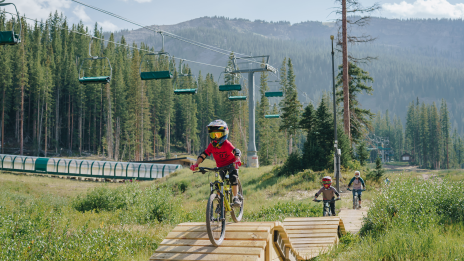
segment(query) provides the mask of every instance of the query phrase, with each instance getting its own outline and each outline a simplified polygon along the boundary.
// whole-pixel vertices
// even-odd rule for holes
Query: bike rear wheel
[[[244,198],[242,188],[242,186],[240,181],[237,177],[238,185],[238,196],[241,202],[241,204],[240,208],[236,207],[232,207],[231,216],[234,222],[240,222],[243,216],[244,204]]]
[[[358,209],[359,208],[358,195],[357,193],[354,193],[353,198],[353,207],[354,209]]]
[[[224,210],[223,199],[222,201],[216,193],[212,193],[209,198],[206,210],[206,224],[208,236],[212,244],[217,247],[221,244],[224,239],[226,227],[225,218],[221,217]]]

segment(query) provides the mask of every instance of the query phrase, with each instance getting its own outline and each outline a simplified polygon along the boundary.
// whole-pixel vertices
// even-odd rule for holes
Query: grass
[[[445,177],[424,180],[420,174],[415,177],[401,176],[392,178],[391,184],[375,195],[361,231],[361,236],[348,235],[346,239],[342,238],[340,246],[328,253],[318,258],[322,260],[328,259],[337,260],[461,260],[464,255],[464,244],[462,240],[464,233],[464,181],[447,180],[448,171],[438,171],[437,173]]]
[[[0,246],[0,256],[1,260],[34,260],[39,259],[62,260],[92,259],[107,260],[146,260],[153,254],[159,243],[177,223],[187,221],[204,221],[205,204],[209,194],[209,181],[215,179],[213,175],[194,173],[185,169],[159,180],[130,183],[100,183],[6,173],[0,173]],[[453,255],[462,256],[462,237],[464,231],[459,212],[464,206],[447,208],[447,216],[454,216],[453,220],[440,218],[446,215],[436,212],[437,205],[450,204],[456,195],[447,190],[463,180],[462,170],[407,172],[395,171],[384,174],[392,181],[390,187],[385,190],[383,181],[365,180],[369,190],[363,193],[363,206],[370,205],[369,218],[363,229],[363,236],[349,235],[342,238],[340,246],[319,259],[360,260],[400,260],[435,259],[452,260]],[[241,169],[239,175],[243,185],[246,202],[244,221],[276,221],[292,216],[322,216],[322,205],[311,201],[315,192],[321,187],[320,178],[331,174],[327,172],[314,172],[307,170],[285,177],[276,176],[279,167],[267,166],[256,169]],[[346,193],[346,186],[354,171],[343,172],[341,181],[342,201],[337,203],[337,209],[351,206],[351,192]],[[414,208],[417,203],[433,201],[435,205],[424,205],[420,208]],[[214,162],[207,160],[203,166],[214,167]],[[411,210],[408,212],[391,212],[392,209]],[[361,168],[361,175],[365,176],[368,168]],[[424,181],[424,174],[431,178]],[[427,198],[422,198],[432,194],[436,196]],[[416,227],[420,222],[421,230]],[[451,197],[442,197],[443,193]],[[410,205],[404,205],[409,199]]]

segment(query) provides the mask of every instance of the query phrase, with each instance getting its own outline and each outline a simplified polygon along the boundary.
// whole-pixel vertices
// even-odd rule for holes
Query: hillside
[[[463,105],[459,102],[464,84],[464,22],[460,20],[405,20],[374,18],[369,25],[362,30],[356,29],[351,30],[354,35],[367,34],[377,38],[375,43],[349,47],[350,52],[359,58],[366,55],[375,56],[379,59],[367,64],[360,65],[374,77],[374,95],[361,97],[361,102],[365,107],[371,109],[375,112],[388,110],[393,114],[400,116],[404,125],[407,104],[414,100],[430,102],[439,102],[442,98],[447,99],[451,116],[452,127],[457,127],[462,134]],[[283,58],[290,57],[294,63],[300,95],[300,100],[305,103],[310,102],[302,95],[305,91],[311,100],[317,101],[324,91],[331,91],[330,35],[338,32],[335,23],[310,22],[311,21],[294,24],[283,22],[250,21],[245,19],[232,19],[213,17],[204,17],[173,25],[163,25],[158,27],[182,36],[226,49],[249,54],[270,54],[272,65],[279,67]],[[166,49],[174,56],[222,65],[226,63],[226,58],[221,55],[168,38],[166,38]],[[114,38],[119,39],[123,34],[128,42],[145,43],[158,49],[161,45],[161,38],[145,28],[131,31],[125,30],[117,33]],[[219,69],[191,64],[195,71],[212,72],[218,77]],[[336,53],[336,65],[341,63],[340,54]]]

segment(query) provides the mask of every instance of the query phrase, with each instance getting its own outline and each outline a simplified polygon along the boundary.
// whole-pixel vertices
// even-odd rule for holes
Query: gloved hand
[[[242,165],[240,159],[240,158],[236,158],[235,163],[234,161],[235,169],[240,169],[238,168]]]
[[[341,198],[339,197],[337,197],[336,200],[341,200]]]
[[[194,164],[190,166],[190,170],[194,171],[198,170],[198,164]]]

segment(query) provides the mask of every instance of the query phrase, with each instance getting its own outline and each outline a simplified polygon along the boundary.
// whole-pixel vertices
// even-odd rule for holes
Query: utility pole
[[[346,5],[346,0],[342,0],[342,42],[343,64],[343,92],[344,114],[344,128],[345,132],[348,136],[349,140],[351,141],[350,125],[349,92],[349,80],[348,69],[349,63],[348,65],[347,42],[347,21],[346,14],[347,10]]]
[[[340,192],[339,182],[340,176],[340,154],[338,147],[337,127],[336,116],[336,105],[335,88],[335,84],[334,63],[334,56],[333,43],[334,37],[332,34],[330,37],[332,44],[332,53],[331,51],[332,59],[332,69],[333,91],[333,107],[334,129],[334,146],[335,150],[334,159],[334,175],[336,179],[336,190]]]

